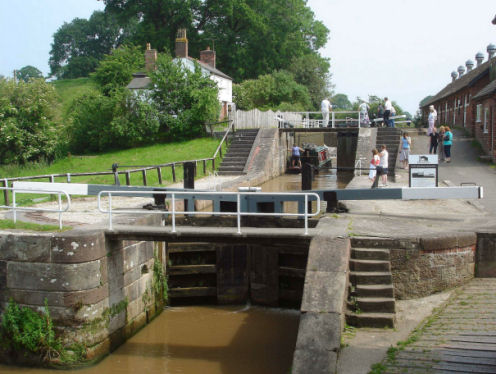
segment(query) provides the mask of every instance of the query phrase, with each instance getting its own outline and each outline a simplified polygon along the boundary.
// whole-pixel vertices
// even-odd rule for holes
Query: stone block
[[[307,266],[307,272],[312,271],[342,272],[347,271],[349,267],[350,249],[350,241],[346,238],[333,238],[325,236],[315,236],[310,244]]]
[[[104,286],[101,286],[96,288],[88,290],[69,292],[63,293],[63,302],[65,306],[70,306],[80,304],[86,305],[91,304],[95,304],[100,302],[108,298],[109,294],[108,287]]]
[[[136,318],[137,316],[145,311],[145,306],[141,298],[138,298],[132,301],[129,301],[127,308],[127,320],[130,321]]]
[[[24,234],[20,235],[14,234],[4,235],[0,236],[0,260],[9,261],[38,262],[50,262],[50,252],[52,236],[51,234],[47,234],[37,233],[36,235]]]
[[[454,248],[458,247],[458,240],[457,236],[445,234],[446,235],[438,235],[429,237],[421,238],[420,241],[420,247],[424,250],[434,250]]]
[[[325,312],[342,313],[345,301],[347,280],[347,273],[325,272],[319,272],[307,271],[306,275],[303,295],[301,309],[302,312],[313,312],[320,313]]]
[[[37,263],[9,262],[7,265],[7,287],[41,291],[74,291],[92,289],[100,286],[101,277],[100,270],[100,260],[91,262],[78,264],[51,264]]]
[[[109,308],[109,299],[104,299],[98,303],[87,305],[83,305],[75,310],[74,319],[78,321],[85,322],[92,321],[103,316],[105,311]]]
[[[138,257],[138,262],[139,264],[143,264],[154,258],[154,243],[152,242],[142,242],[141,248],[138,252],[139,258]]]
[[[340,315],[335,313],[310,313],[301,314],[295,353],[293,358],[292,373],[336,373],[337,353],[340,347],[342,324]]]
[[[142,295],[139,293],[140,285],[140,280],[137,281],[123,288],[123,292],[125,298],[126,296],[128,300],[130,303]]]
[[[130,246],[125,247],[123,250],[123,268],[124,272],[126,272],[139,265],[139,256],[138,252],[140,248],[140,243],[137,243]]]
[[[51,247],[51,261],[54,263],[80,263],[94,261],[106,256],[105,240],[103,231],[78,231],[74,234],[72,231],[52,238]]]

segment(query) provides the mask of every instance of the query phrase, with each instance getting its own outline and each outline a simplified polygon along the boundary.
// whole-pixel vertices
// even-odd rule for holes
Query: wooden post
[[[114,175],[114,184],[118,186],[120,185],[120,183],[117,168],[118,170],[118,165],[119,164],[116,163],[112,164],[112,171]]]
[[[147,178],[146,169],[142,169],[143,183],[144,186],[147,186]]]
[[[49,179],[50,183],[54,183],[55,181],[54,175],[50,175]]]
[[[159,184],[162,184],[163,180],[162,182],[162,175],[161,168],[159,167],[157,167],[158,180]]]
[[[9,195],[8,190],[4,190],[4,201],[5,205],[9,205]],[[3,187],[8,187],[8,181],[9,180],[5,179],[1,182],[3,183]]]
[[[215,169],[215,160],[216,159],[212,158],[212,170],[214,173]]]
[[[125,174],[126,181],[126,185],[130,186],[128,185],[132,184],[130,182],[130,173],[128,170]]]
[[[191,162],[187,162],[183,164],[183,169],[184,177],[183,181],[184,189],[194,189],[194,185],[195,167],[195,163]],[[187,211],[189,210],[188,204],[189,200],[188,199],[184,199],[184,210]],[[190,208],[194,209],[194,205]]]
[[[172,174],[173,182],[176,182],[175,164],[172,164],[171,166]]]
[[[194,165],[194,177],[197,177],[197,162],[199,161],[195,160]]]
[[[301,185],[303,191],[310,190],[312,189],[313,169],[312,165],[307,163],[304,163],[302,169],[302,181]],[[308,213],[312,213],[312,208],[311,203],[309,200],[307,209]]]
[[[203,174],[206,175],[206,160],[203,160]]]

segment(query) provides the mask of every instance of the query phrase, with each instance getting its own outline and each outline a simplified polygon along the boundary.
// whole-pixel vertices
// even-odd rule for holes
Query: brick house
[[[216,53],[208,47],[205,51],[200,51],[200,59],[198,60],[188,56],[188,41],[186,37],[186,29],[180,29],[177,34],[175,45],[175,52],[176,56],[173,61],[179,62],[186,68],[192,71],[195,69],[195,62],[198,63],[203,73],[215,81],[219,89],[219,94],[218,98],[221,105],[221,109],[219,117],[221,119],[225,118],[228,114],[229,108],[232,104],[232,78],[231,78],[216,68]],[[134,90],[138,93],[148,89],[151,81],[146,72],[134,73],[133,78],[126,88]],[[150,44],[147,44],[147,48],[145,52],[145,68],[147,72],[154,70],[157,57],[157,50],[151,49]]]
[[[492,159],[496,159],[495,144],[495,136],[493,132],[496,119],[493,113],[496,108],[496,56],[496,46],[490,44],[487,48],[488,60],[483,63],[484,55],[480,52],[476,54],[477,67],[470,59],[465,63],[466,67],[460,65],[456,71],[451,72],[452,82],[428,100],[423,103],[421,108],[423,122],[426,123],[429,112],[429,106],[433,105],[437,111],[438,115],[437,125],[445,125],[464,128],[480,142],[484,150]]]

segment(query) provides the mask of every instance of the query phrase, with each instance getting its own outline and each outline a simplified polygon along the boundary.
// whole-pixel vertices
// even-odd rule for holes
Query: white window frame
[[[483,133],[486,134],[488,133],[488,127],[489,111],[489,107],[484,107],[484,116],[483,129]]]
[[[476,109],[476,117],[475,121],[479,123],[481,122],[482,112],[482,104],[477,104]]]

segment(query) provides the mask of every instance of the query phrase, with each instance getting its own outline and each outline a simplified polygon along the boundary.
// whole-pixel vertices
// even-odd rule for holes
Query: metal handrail
[[[212,159],[216,160],[214,159],[218,156],[217,155],[221,149],[222,145],[227,138],[228,135],[232,128],[234,124],[234,121],[231,120],[230,122],[231,122],[226,131],[223,137],[212,158]]]
[[[0,187],[0,190],[12,192],[12,205],[0,205],[0,209],[5,209],[12,210],[13,214],[13,220],[15,224],[17,221],[17,211],[29,211],[46,212],[59,213],[59,229],[62,229],[62,213],[66,212],[70,209],[71,205],[71,200],[69,194],[64,191],[58,190],[51,191],[41,190],[35,190],[19,189],[11,187]],[[20,207],[16,205],[16,195],[17,193],[41,194],[52,195],[56,194],[58,198],[58,209],[40,208],[24,207]],[[62,210],[62,201],[61,197],[63,194],[67,200],[67,206]]]
[[[176,192],[166,191],[140,191],[140,196],[145,195],[159,195],[157,194],[167,195],[167,200],[171,200],[171,211],[166,212],[172,216],[172,232],[176,232],[176,215],[180,214],[193,215],[205,215],[226,216],[235,214],[237,217],[237,233],[241,235],[241,216],[291,216],[304,217],[305,229],[304,235],[308,235],[308,218],[320,214],[320,198],[318,194],[313,192],[291,193],[263,193],[267,196],[304,196],[304,200],[305,206],[304,213],[273,213],[241,212],[241,196],[251,196],[260,195],[260,192],[223,192],[201,191],[180,191]],[[175,203],[177,199],[183,199],[192,195],[196,196],[209,195],[207,196],[218,195],[226,196],[227,195],[236,196],[237,207],[236,212],[192,211],[176,211]],[[98,210],[109,215],[109,229],[113,230],[112,213],[127,214],[164,214],[164,211],[145,211],[136,209],[130,210],[120,209],[116,211],[112,209],[112,194],[123,195],[136,193],[132,191],[108,191],[100,191],[97,196],[98,200]],[[313,201],[317,201],[317,208],[315,213],[308,213],[307,208],[309,201]],[[102,210],[102,195],[108,195],[108,210]],[[309,200],[309,197],[314,199]]]

